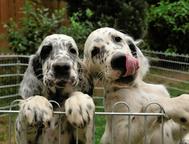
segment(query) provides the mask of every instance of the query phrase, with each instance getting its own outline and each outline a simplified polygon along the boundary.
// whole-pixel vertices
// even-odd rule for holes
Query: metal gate
[[[20,96],[18,94],[18,88],[24,72],[27,66],[29,56],[7,55],[0,55],[0,144],[10,144],[15,143],[14,134],[15,136],[14,129],[15,118],[18,112],[17,102],[12,102],[16,99],[20,99]],[[144,117],[144,121],[143,128],[145,137],[144,138],[144,144],[147,144],[147,138],[146,134],[148,130],[146,126],[146,121],[149,116],[159,116],[163,124],[163,119],[165,115],[164,111],[159,104],[155,103],[149,104],[146,108],[150,105],[158,105],[161,109],[160,113],[136,113],[130,112],[129,106],[124,102],[119,102],[115,104],[112,108],[112,112],[104,112],[103,107],[103,96],[102,98],[103,88],[99,86],[95,90],[94,100],[96,103],[96,110],[94,120],[95,124],[94,127],[94,131],[93,136],[94,134],[93,144],[99,144],[100,139],[103,133],[105,125],[105,116],[111,116],[113,121],[115,116],[126,116],[128,119],[128,144],[130,144],[130,129],[131,125],[130,121],[132,116],[137,116]],[[152,69],[156,69],[161,71],[160,76],[156,73],[149,73],[149,76],[151,76],[151,79],[146,79],[149,81],[157,77],[158,79],[162,78],[173,82],[182,83],[186,86],[189,86],[189,56],[184,55],[180,55],[172,56],[174,59],[170,59],[171,56],[167,57],[168,54],[164,54],[164,56],[158,56],[164,53],[155,52],[143,51],[149,58],[153,64]],[[183,88],[179,88],[173,85],[169,85],[169,83],[165,83],[169,88],[178,91],[177,93],[189,93],[188,89],[184,87]],[[127,113],[120,113],[114,112],[114,108],[120,104],[124,104],[128,111]],[[165,77],[162,73],[167,71],[168,73],[172,72],[180,74],[185,75],[185,78],[175,78],[171,77],[169,78],[166,74]],[[161,132],[161,143],[164,144],[163,131],[163,125],[162,123]],[[64,115],[65,112],[58,111],[54,111],[54,115]],[[180,62],[178,57],[183,58]],[[114,134],[114,130],[112,126],[113,135]],[[111,137],[112,144],[114,143]],[[79,142],[76,140],[76,144]]]
[[[95,112],[94,121],[93,143],[94,144],[99,144],[99,140],[97,140],[95,139],[97,138],[96,133],[96,126],[99,126],[99,123],[96,123],[96,117],[103,116],[111,116],[113,122],[115,116],[127,116],[128,120],[128,129],[127,127],[128,134],[127,136],[128,140],[127,144],[131,144],[131,132],[130,134],[131,128],[131,117],[133,116],[137,116],[144,117],[143,131],[144,137],[144,144],[148,144],[147,141],[147,133],[148,129],[146,125],[147,125],[146,120],[147,122],[148,116],[152,116],[159,117],[161,120],[162,125],[161,128],[161,143],[159,144],[165,144],[164,141],[164,133],[163,128],[164,124],[164,118],[165,114],[163,109],[159,104],[155,103],[151,103],[148,105],[147,105],[145,109],[146,109],[151,105],[155,105],[159,106],[160,110],[160,112],[158,113],[146,113],[148,112],[140,113],[136,113],[130,112],[130,109],[128,105],[124,102],[117,102],[112,108],[112,112]],[[7,119],[6,123],[8,127],[7,128],[4,132],[7,133],[7,137],[5,141],[4,139],[4,143],[12,144],[16,143],[15,142],[15,118],[19,111],[18,110],[14,110],[14,107],[18,105],[17,104],[18,100],[16,100],[11,103],[9,110],[0,110],[0,119],[4,117],[7,117]],[[114,110],[119,104],[123,104],[128,110],[128,112],[114,112]],[[58,125],[59,134],[59,138],[58,140],[59,144],[63,144],[61,141],[61,129],[60,125],[61,121],[59,121],[59,127]],[[59,111],[54,111],[54,115],[60,115],[58,116],[65,115],[65,112]],[[116,135],[114,132],[114,127],[112,127],[112,131],[111,144],[114,144],[113,137],[114,133]],[[105,125],[105,121],[101,123],[100,122],[100,126]],[[103,133],[102,132],[99,136],[98,134],[98,139],[102,136]],[[76,144],[78,144],[78,139],[76,139]],[[0,142],[1,144],[3,144],[3,142],[1,143],[1,139]],[[77,136],[76,136],[77,138],[79,137]],[[50,101],[53,102],[55,101]]]

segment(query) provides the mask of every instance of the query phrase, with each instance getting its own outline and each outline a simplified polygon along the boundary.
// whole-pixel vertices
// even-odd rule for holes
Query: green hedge
[[[189,53],[189,1],[187,0],[181,0],[179,1],[168,2],[166,1],[162,1],[157,5],[153,6],[149,9],[147,22],[148,24],[148,29],[147,42],[149,46],[150,49],[154,50],[179,53],[185,53],[183,54]]]
[[[69,11],[69,15],[72,16],[73,13],[77,12],[81,12],[80,21],[84,21],[87,20],[91,22],[96,26],[94,27],[102,27],[106,26],[113,27],[131,35],[135,38],[137,39],[143,37],[145,33],[146,28],[145,17],[147,3],[143,0],[91,0],[70,0],[68,1],[69,7],[68,6]],[[90,10],[90,16],[86,15]]]
[[[9,42],[9,46],[15,53],[22,54],[31,54],[35,52],[42,41],[46,36],[55,33],[61,33],[66,34],[73,37],[78,45],[80,50],[81,51],[82,51],[84,42],[86,38],[93,29],[93,25],[89,22],[87,21],[81,22],[80,23],[78,18],[80,14],[78,13],[74,13],[70,18],[70,25],[65,27],[64,22],[65,18],[64,20],[65,9],[58,9],[53,11],[49,9],[42,6],[36,6],[35,3],[29,2],[27,0],[22,10],[24,14],[19,23],[17,23],[13,20],[11,19],[5,26],[7,33],[6,38],[7,38]]]
[[[156,1],[148,0],[120,0],[112,1],[106,0],[102,1],[96,0],[68,0],[68,13],[70,16],[70,26],[65,26],[63,22],[64,20],[64,9],[60,9],[52,11],[46,8],[33,5],[33,3],[26,3],[22,11],[25,15],[18,24],[12,19],[6,26],[8,33],[7,37],[11,48],[17,53],[22,54],[29,54],[34,53],[45,36],[54,33],[63,33],[72,36],[76,41],[80,49],[81,55],[83,51],[83,45],[90,32],[97,28],[105,26],[113,27],[132,36],[136,39],[141,38],[145,38],[146,46],[148,49],[166,52],[185,53],[183,54],[189,53],[189,0],[154,0]],[[148,8],[146,7],[148,2]]]
[[[4,26],[7,30],[7,40],[8,38],[10,48],[15,52],[21,54],[29,54],[34,53],[45,36],[52,33],[56,33],[63,20],[62,18],[64,15],[64,11],[63,9],[59,10],[56,10],[52,13],[50,13],[49,9],[45,8],[34,8],[34,3],[31,3],[27,1],[22,10],[22,11],[24,15],[21,19],[19,23],[17,23],[13,20],[12,19]]]

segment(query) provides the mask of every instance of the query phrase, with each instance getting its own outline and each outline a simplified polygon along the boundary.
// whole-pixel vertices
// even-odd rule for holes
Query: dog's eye
[[[46,59],[49,55],[52,50],[52,45],[44,45],[41,50],[40,55],[42,59]]]
[[[70,53],[74,55],[78,54],[77,53],[76,49],[75,49],[71,43],[68,43],[67,45]]]
[[[122,38],[118,36],[114,36],[112,37],[115,42],[121,42],[122,40]]]
[[[74,48],[70,48],[69,50],[71,54],[72,54],[76,55],[77,53],[75,49]]]
[[[92,58],[93,57],[97,55],[99,52],[100,54],[100,48],[96,47],[94,47],[91,53]]]

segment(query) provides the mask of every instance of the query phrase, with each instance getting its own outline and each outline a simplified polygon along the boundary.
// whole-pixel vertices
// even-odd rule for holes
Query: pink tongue
[[[135,58],[135,57],[128,55],[126,55],[126,62],[125,66],[126,68],[126,72],[124,76],[129,76],[135,74],[139,67],[139,64],[138,59]]]

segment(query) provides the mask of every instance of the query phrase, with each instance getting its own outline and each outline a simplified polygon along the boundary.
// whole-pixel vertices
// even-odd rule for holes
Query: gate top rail
[[[141,52],[154,54],[161,55],[171,56],[176,57],[174,56],[178,57],[189,58],[189,54],[185,54],[171,53],[159,51],[145,50],[141,50],[143,51]]]
[[[11,55],[7,54],[0,54],[0,58],[29,58],[31,56],[29,55],[22,55],[10,54]]]
[[[96,115],[120,115],[133,116],[131,115],[138,116],[166,116],[166,114],[164,113],[144,113],[130,112],[95,112]],[[19,113],[19,111],[17,110],[0,110],[0,113],[7,113],[5,114],[12,113]],[[55,111],[52,113],[61,115],[63,114],[66,114],[66,112],[59,111]]]

